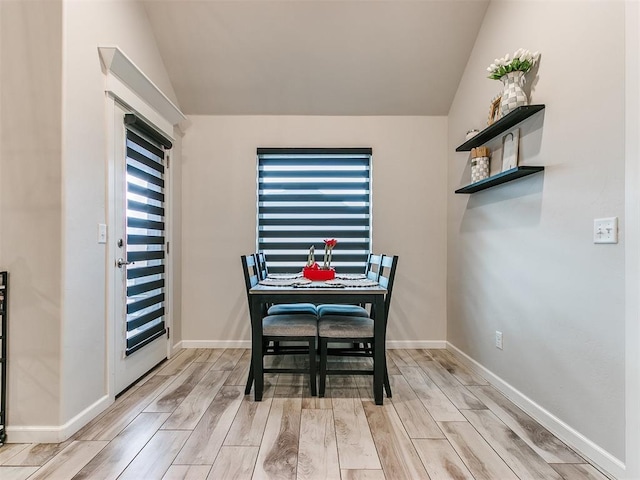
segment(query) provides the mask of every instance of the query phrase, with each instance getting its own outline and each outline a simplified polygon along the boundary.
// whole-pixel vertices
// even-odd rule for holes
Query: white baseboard
[[[182,341],[180,341],[175,344],[171,345],[170,350],[170,357],[173,357],[181,348],[185,348]]]
[[[94,418],[100,414],[114,402],[114,399],[105,395],[100,399],[63,425],[59,426],[19,426],[11,425],[7,426],[7,434],[6,443],[61,443],[68,439]]]
[[[246,348],[251,349],[251,340],[230,340],[226,341],[218,340],[183,340],[181,343],[181,348],[189,349],[192,348]]]
[[[457,357],[460,361],[483,377],[494,387],[520,408],[564,442],[595,465],[616,478],[624,478],[625,466],[623,462],[571,427],[555,416],[466,354],[451,343],[447,342],[447,349]]]
[[[387,349],[447,349],[447,342],[443,340],[441,341],[428,341],[424,340],[420,341],[409,341],[391,340],[387,340],[386,345]]]

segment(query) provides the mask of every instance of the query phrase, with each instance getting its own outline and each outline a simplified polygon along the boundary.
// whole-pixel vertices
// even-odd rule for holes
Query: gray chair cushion
[[[315,305],[311,303],[294,303],[290,304],[279,304],[273,305],[268,309],[267,314],[270,315],[297,314],[304,314],[317,315],[317,310]]]
[[[367,310],[362,307],[355,305],[331,304],[322,304],[317,307],[317,313],[319,317],[330,315],[348,316],[365,317],[369,317]]]
[[[315,315],[299,314],[291,314],[287,315],[272,315],[263,318],[263,335],[268,336],[285,336],[292,337],[317,336],[318,326],[317,318]]]
[[[320,318],[318,322],[318,333],[320,337],[335,338],[371,338],[374,334],[374,321],[369,318],[350,316],[328,316]]]

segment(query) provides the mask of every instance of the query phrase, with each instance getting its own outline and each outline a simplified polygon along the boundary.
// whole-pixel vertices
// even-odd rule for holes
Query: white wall
[[[8,396],[7,401],[8,425],[58,425],[60,359],[61,273],[61,111],[62,59],[61,33],[62,29],[61,2],[44,0],[29,2],[0,2],[0,64],[2,68],[0,79],[0,226],[0,269],[8,269],[10,276],[8,347]]]
[[[491,2],[449,116],[448,235],[448,341],[501,379],[532,406],[567,427],[560,433],[582,443],[582,450],[611,471],[620,467],[625,457],[624,350],[625,315],[624,116],[624,2],[522,2]],[[529,87],[533,86],[532,103],[546,103],[546,111],[522,125],[521,164],[546,166],[544,173],[469,196],[452,194],[457,187],[470,182],[467,153],[453,153],[469,128],[484,126],[491,97],[500,92],[501,83],[486,78],[486,67],[496,58],[521,47],[542,52],[537,78],[528,74]],[[592,241],[593,218],[619,216],[621,236],[618,245],[594,245]],[[497,329],[504,333],[504,351],[494,348],[494,334]],[[499,171],[499,161],[493,160],[492,171]]]
[[[185,346],[248,345],[250,337],[248,309],[239,256],[256,250],[256,148],[280,146],[299,147],[330,147],[369,146],[373,148],[373,251],[400,255],[390,319],[388,339],[398,345],[425,345],[429,341],[445,341],[445,285],[446,146],[447,122],[444,117],[382,117],[192,116],[192,123],[183,140],[183,312],[182,334]]]
[[[64,64],[63,203],[64,264],[63,365],[62,377],[64,397],[61,421],[67,421],[106,394],[106,373],[105,302],[105,245],[97,244],[97,223],[106,223],[106,151],[105,77],[102,71],[97,47],[116,45],[171,99],[176,99],[160,56],[143,7],[135,1],[83,1],[71,0],[64,3]]]
[[[119,45],[171,99],[175,98],[142,6],[135,1],[44,1],[0,2],[1,13],[0,60],[2,64],[1,101],[0,214],[3,220],[1,226],[0,267],[10,271],[11,279],[8,393],[8,441],[58,441],[64,439],[95,413],[96,405],[104,406],[108,363],[107,348],[105,281],[105,245],[97,244],[97,223],[106,223],[107,156],[105,80],[97,49],[98,45]]]

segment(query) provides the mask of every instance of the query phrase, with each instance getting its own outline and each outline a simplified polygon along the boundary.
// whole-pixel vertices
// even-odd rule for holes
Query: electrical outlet
[[[618,221],[617,217],[612,217],[608,218],[594,219],[593,243],[618,243]]]
[[[502,350],[503,348],[503,333],[500,331],[496,331],[495,334],[495,345],[497,348]]]

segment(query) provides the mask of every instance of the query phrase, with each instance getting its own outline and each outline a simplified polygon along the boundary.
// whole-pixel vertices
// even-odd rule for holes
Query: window
[[[324,238],[334,238],[339,241],[333,252],[331,265],[343,273],[360,273],[364,271],[366,260],[370,251],[371,233],[370,169],[372,152],[370,148],[301,148],[258,148],[258,249],[264,253],[271,273],[300,271],[306,262],[310,247],[314,245],[317,263],[322,264],[324,253]]]

